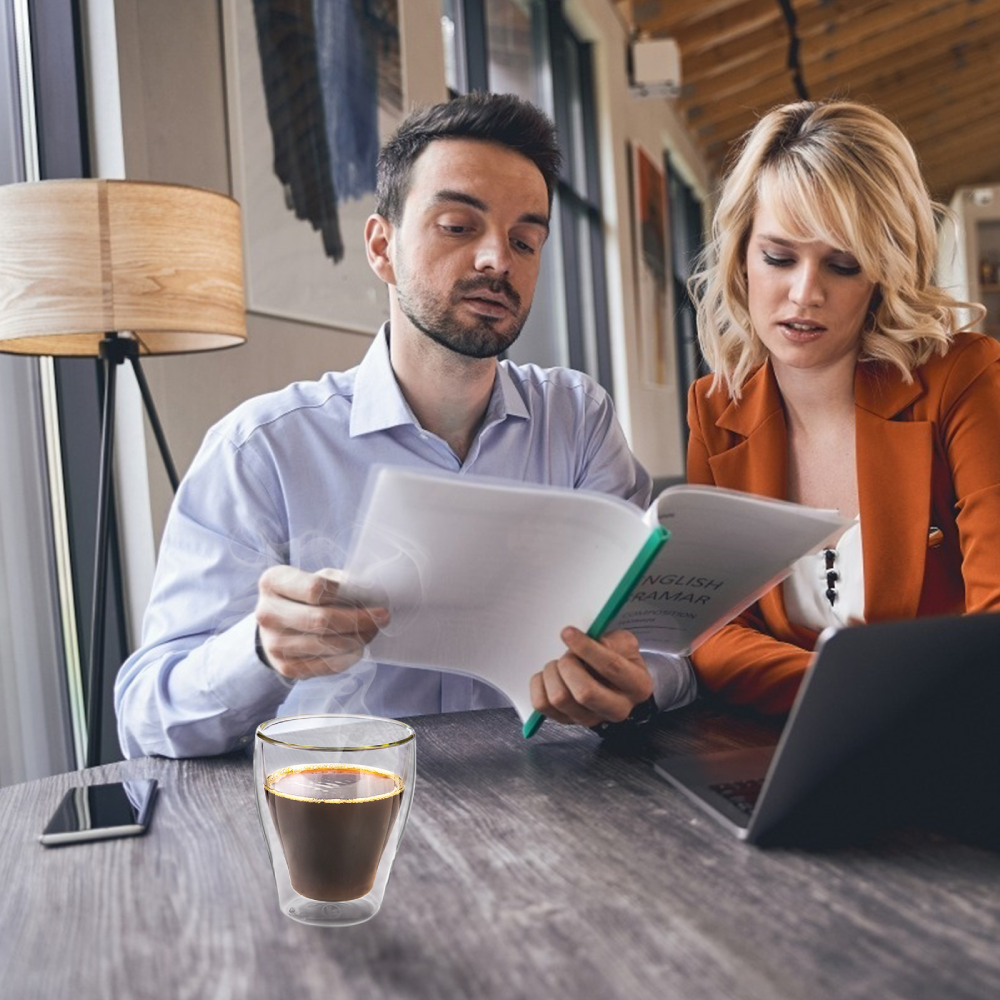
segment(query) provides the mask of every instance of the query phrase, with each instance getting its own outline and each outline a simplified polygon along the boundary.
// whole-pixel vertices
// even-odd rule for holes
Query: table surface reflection
[[[415,803],[380,915],[366,925],[337,930],[302,927],[281,915],[257,819],[249,758],[241,756],[183,761],[142,759],[0,789],[0,886],[0,990],[11,998],[272,998],[663,997],[693,1000],[852,997],[958,999],[1000,997],[1000,854],[931,833],[901,830],[838,849],[761,849],[741,844],[653,774],[645,753],[609,748],[588,732],[548,723],[526,744],[512,710],[418,717],[418,776]],[[123,777],[158,777],[162,790],[152,828],[144,837],[44,850],[35,839],[68,786]],[[698,705],[664,717],[652,739],[661,751],[773,742],[774,733],[759,724]]]

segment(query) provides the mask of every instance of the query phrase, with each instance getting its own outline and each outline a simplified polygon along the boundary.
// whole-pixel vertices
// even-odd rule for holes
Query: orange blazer
[[[1000,343],[981,334],[957,334],[947,355],[931,358],[906,384],[895,367],[875,362],[858,363],[855,376],[857,469],[864,568],[866,622],[1000,609]],[[691,388],[688,403],[689,441],[687,474],[690,483],[715,485],[781,499],[787,498],[787,437],[782,399],[769,362],[747,379],[740,402],[730,401],[723,387],[709,396],[711,377],[700,378]],[[703,686],[730,701],[770,713],[788,712],[817,640],[817,632],[788,621],[780,584],[696,650],[691,658]]]

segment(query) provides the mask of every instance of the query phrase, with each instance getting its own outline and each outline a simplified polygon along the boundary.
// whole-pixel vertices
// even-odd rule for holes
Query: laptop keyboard
[[[757,801],[765,779],[748,779],[738,781],[715,784],[709,786],[713,791],[721,795],[728,801],[747,816],[751,815]]]

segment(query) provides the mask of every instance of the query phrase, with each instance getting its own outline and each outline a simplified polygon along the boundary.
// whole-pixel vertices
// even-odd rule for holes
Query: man
[[[534,293],[559,165],[554,126],[540,111],[513,96],[473,94],[410,115],[380,154],[375,213],[366,224],[368,263],[389,288],[390,317],[359,367],[249,401],[212,429],[182,484],[165,531],[141,647],[120,670],[115,692],[120,737],[125,754],[199,755],[223,752],[247,742],[260,720],[299,712],[350,710],[393,716],[500,706],[506,699],[483,682],[435,671],[374,664],[364,658],[365,645],[392,621],[388,609],[356,606],[339,600],[336,569],[344,559],[370,465],[384,463],[604,491],[646,504],[650,479],[628,449],[606,394],[581,373],[496,362],[522,331]],[[631,633],[612,633],[597,642],[567,629],[565,655],[541,667],[531,682],[534,707],[556,721],[590,726],[627,719],[637,706],[680,704],[693,696],[694,682],[686,660],[641,653]]]

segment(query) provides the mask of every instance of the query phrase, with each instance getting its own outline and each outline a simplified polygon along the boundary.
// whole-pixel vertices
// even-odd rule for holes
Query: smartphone
[[[148,827],[156,796],[157,782],[154,778],[71,788],[65,795],[39,839],[44,846],[56,846],[85,841],[141,835]]]

